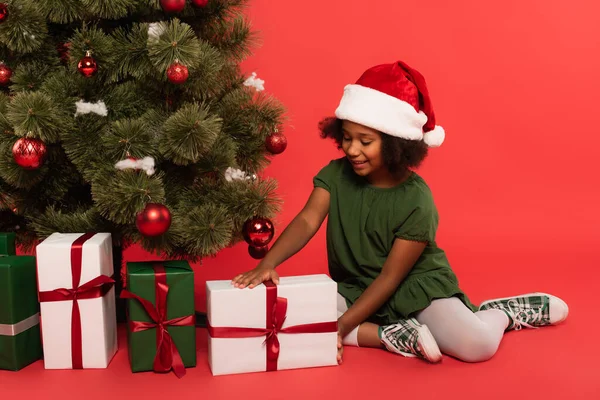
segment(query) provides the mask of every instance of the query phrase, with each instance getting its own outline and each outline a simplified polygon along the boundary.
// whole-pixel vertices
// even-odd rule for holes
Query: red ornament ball
[[[6,86],[10,83],[10,79],[12,75],[12,71],[9,67],[2,63],[1,65],[0,63],[0,85],[5,86]]]
[[[192,0],[193,5],[197,7],[206,7],[208,4],[209,0]]]
[[[9,13],[7,4],[4,3],[0,3],[0,23],[4,22],[8,17]]]
[[[243,229],[243,237],[248,244],[255,247],[262,247],[267,246],[274,236],[274,227],[272,222],[268,218],[255,217],[245,222]]]
[[[279,132],[275,132],[270,135],[266,138],[266,147],[269,152],[273,154],[280,154],[286,149],[287,145],[287,140],[286,136]]]
[[[186,1],[184,0],[160,0],[161,8],[162,6],[163,11],[168,12],[182,12],[185,7]]]
[[[255,247],[249,244],[248,248],[248,252],[252,258],[257,259],[261,259],[265,257],[268,251],[268,246],[259,247]]]
[[[98,67],[96,62],[91,56],[89,52],[80,60],[78,64],[78,69],[81,74],[86,77],[91,77],[95,75],[98,71]]]
[[[188,68],[185,65],[181,64],[176,60],[173,64],[171,64],[167,70],[167,77],[170,82],[174,84],[182,84],[186,82],[188,78],[189,74]]]
[[[39,139],[31,138],[20,138],[14,143],[12,150],[13,157],[16,163],[22,168],[31,170],[38,169],[42,165],[45,160],[47,149],[45,143]]]
[[[157,203],[148,203],[143,211],[138,214],[136,218],[136,227],[142,235],[150,237],[159,236],[167,232],[171,224],[171,215],[169,210],[165,205]]]

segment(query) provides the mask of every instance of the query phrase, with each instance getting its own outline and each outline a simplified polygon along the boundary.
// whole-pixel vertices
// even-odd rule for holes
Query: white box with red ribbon
[[[213,375],[220,375],[330,366],[337,365],[337,284],[325,274],[289,277],[281,277],[278,286],[269,281],[252,289],[248,288],[241,289],[234,287],[230,281],[207,281],[208,362]]]
[[[115,294],[113,275],[112,242],[110,233],[54,233],[37,246],[36,251],[44,363],[45,369],[83,369],[106,368],[117,351],[117,340]]]

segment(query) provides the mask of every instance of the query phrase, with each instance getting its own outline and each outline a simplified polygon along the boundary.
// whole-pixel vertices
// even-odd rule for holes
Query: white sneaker
[[[381,341],[388,351],[408,357],[418,357],[434,363],[439,362],[442,358],[442,354],[435,340],[428,327],[419,323],[416,319],[412,318],[407,320],[402,320],[397,323],[381,327],[380,332]]]
[[[553,295],[542,293],[533,293],[518,296],[489,300],[484,302],[480,305],[479,310],[499,309],[505,312],[508,316],[510,320],[509,330],[512,329],[519,330],[523,327],[530,328],[536,328],[549,325],[553,325],[561,323],[567,318],[569,311],[568,305],[561,299]]]

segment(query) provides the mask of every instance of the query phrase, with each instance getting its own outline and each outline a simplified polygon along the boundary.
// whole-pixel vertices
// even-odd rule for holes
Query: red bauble
[[[9,67],[2,63],[0,63],[0,85],[2,86],[6,86],[10,83],[10,79],[12,75],[12,71]]]
[[[20,138],[14,143],[12,150],[13,158],[18,165],[25,169],[38,169],[43,163],[45,159],[47,150],[44,142],[38,139],[32,138]]]
[[[167,232],[171,224],[171,216],[170,212],[166,206],[158,203],[148,203],[143,211],[138,214],[136,218],[136,225],[139,231],[142,235],[150,237],[159,236]]]
[[[266,138],[266,147],[269,152],[273,154],[280,154],[286,149],[287,145],[287,138],[283,134],[279,132],[275,132]]]
[[[160,0],[160,2],[162,9],[166,12],[181,12],[185,8],[186,0]]]
[[[8,7],[5,3],[0,3],[0,23],[4,22],[7,19],[9,14]]]
[[[80,60],[78,64],[78,69],[80,73],[86,77],[91,77],[97,73],[98,67],[96,61],[91,57],[91,53],[88,51],[85,57]]]
[[[182,84],[186,82],[188,78],[189,74],[188,68],[185,65],[181,64],[176,60],[173,64],[171,64],[167,70],[167,76],[170,82],[174,84]]]
[[[255,247],[251,245],[248,246],[248,251],[251,257],[255,259],[261,259],[265,257],[268,251],[268,246],[259,247]]]
[[[208,4],[209,0],[192,0],[193,5],[197,7],[206,7]]]
[[[268,218],[255,217],[245,222],[243,229],[243,237],[248,244],[255,247],[262,247],[267,246],[274,236],[274,227],[272,222]]]

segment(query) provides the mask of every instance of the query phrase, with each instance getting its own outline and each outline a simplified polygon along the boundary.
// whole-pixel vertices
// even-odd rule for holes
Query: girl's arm
[[[379,275],[350,308],[338,319],[339,331],[343,338],[346,335],[372,315],[387,301],[396,290],[402,281],[410,271],[426,247],[427,243],[417,242],[400,239],[396,239]]]
[[[243,274],[236,276],[233,280],[234,285],[241,288],[248,287],[252,288],[267,280],[277,276],[273,270],[282,263],[302,249],[315,234],[318,231],[329,211],[330,199],[330,195],[328,191],[319,187],[315,187],[304,207],[296,217],[292,220],[275,242],[272,247],[256,268]]]

